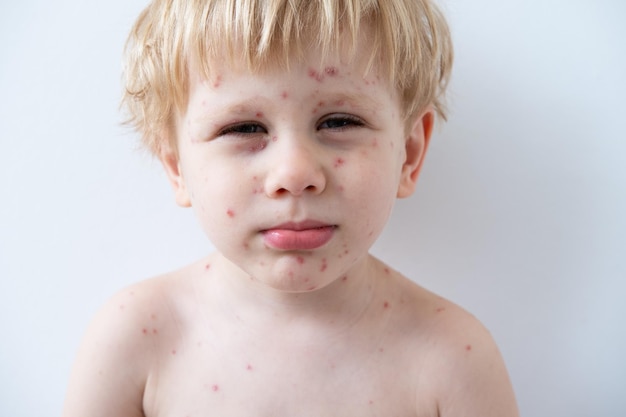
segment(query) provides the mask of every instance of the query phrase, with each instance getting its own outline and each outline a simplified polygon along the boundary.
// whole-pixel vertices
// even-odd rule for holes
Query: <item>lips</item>
[[[308,220],[307,221],[295,223],[294,222],[284,223],[262,231],[263,239],[266,245],[275,249],[284,250],[311,250],[316,249],[326,244],[332,237],[337,227],[335,226],[316,221]]]

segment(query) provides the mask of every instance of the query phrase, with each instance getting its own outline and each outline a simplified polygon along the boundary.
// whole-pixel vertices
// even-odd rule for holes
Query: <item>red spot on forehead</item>
[[[324,72],[328,75],[330,76],[334,76],[338,75],[339,71],[336,67],[330,66],[328,67],[326,67]]]
[[[322,82],[323,80],[323,75],[319,73],[319,72],[312,68],[311,67],[308,71],[308,76],[313,79],[319,82]]]
[[[265,115],[261,112],[257,112],[256,115],[256,117],[261,118]]]

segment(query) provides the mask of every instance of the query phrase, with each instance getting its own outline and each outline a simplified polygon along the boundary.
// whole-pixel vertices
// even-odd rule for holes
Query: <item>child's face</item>
[[[165,149],[161,156],[175,189],[178,204],[192,206],[210,240],[220,252],[253,278],[281,291],[309,291],[323,287],[349,273],[365,259],[369,249],[384,227],[397,196],[404,197],[412,192],[432,126],[432,112],[425,113],[407,133],[401,114],[397,95],[374,70],[364,77],[362,64],[329,60],[319,67],[320,59],[312,53],[303,63],[292,63],[289,72],[276,69],[258,73],[218,65],[214,79],[204,80],[192,73],[187,111],[177,119],[178,155]]]

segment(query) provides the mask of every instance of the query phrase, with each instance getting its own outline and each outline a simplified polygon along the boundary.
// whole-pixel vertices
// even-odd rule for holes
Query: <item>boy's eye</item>
[[[364,122],[360,119],[354,116],[346,115],[335,115],[329,117],[325,119],[319,124],[318,129],[342,130],[347,128],[364,126]]]
[[[240,135],[249,135],[263,133],[267,133],[264,127],[257,123],[247,122],[242,123],[238,123],[227,127],[223,129],[219,132],[219,136],[231,134]]]

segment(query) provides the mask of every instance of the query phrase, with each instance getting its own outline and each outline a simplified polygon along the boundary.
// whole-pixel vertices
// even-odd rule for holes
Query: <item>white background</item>
[[[626,2],[619,0],[447,0],[443,4],[453,29],[457,58],[451,90],[451,119],[435,136],[416,197],[399,203],[388,228],[373,251],[421,284],[473,311],[492,331],[505,357],[524,417],[626,416],[626,407],[626,39]],[[59,415],[72,359],[91,314],[114,292],[134,281],[184,265],[212,250],[189,211],[177,208],[158,164],[136,149],[136,137],[119,126],[120,57],[125,35],[145,1],[44,0],[1,1],[0,15],[0,417]]]

